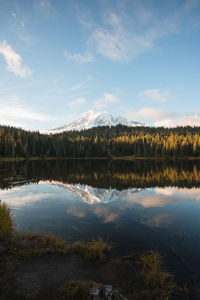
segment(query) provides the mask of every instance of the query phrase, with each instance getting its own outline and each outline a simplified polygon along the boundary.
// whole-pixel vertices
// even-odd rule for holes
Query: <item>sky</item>
[[[15,126],[31,130],[46,130],[70,123],[88,110],[101,111],[107,111],[116,116],[122,115],[133,121],[138,121],[151,126],[174,126],[183,125],[200,126],[200,0],[86,0],[0,0],[0,124]]]

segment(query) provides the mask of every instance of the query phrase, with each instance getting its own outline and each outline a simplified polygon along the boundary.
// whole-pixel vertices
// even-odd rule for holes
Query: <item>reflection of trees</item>
[[[0,166],[0,184],[2,189],[10,186],[13,184],[21,184],[27,182],[37,182],[40,180],[54,180],[66,183],[76,183],[85,184],[100,188],[115,188],[119,190],[129,188],[142,188],[158,186],[163,187],[163,186],[194,187],[200,187],[200,162],[184,161],[168,161],[170,162],[163,161],[145,160],[127,161],[119,160],[115,161],[103,160],[52,160],[48,161],[30,161],[2,163]]]

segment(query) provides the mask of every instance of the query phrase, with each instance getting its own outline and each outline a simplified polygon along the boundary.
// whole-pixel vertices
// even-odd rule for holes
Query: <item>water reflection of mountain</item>
[[[81,198],[83,202],[85,202],[89,204],[100,203],[108,203],[115,200],[119,199],[123,197],[127,197],[128,194],[133,194],[141,191],[141,189],[128,189],[120,191],[116,189],[110,189],[112,188],[106,189],[98,188],[94,188],[90,186],[78,184],[65,184],[60,182],[52,181],[41,181],[38,183],[43,184],[50,183],[50,184],[62,189],[65,189],[71,192]]]
[[[55,160],[50,161],[31,161],[0,163],[0,188],[8,188],[18,184],[19,185],[32,182],[38,182],[41,180],[55,181],[67,184],[81,184],[103,189],[111,189],[122,190],[130,188],[139,188],[172,186],[185,187],[200,187],[200,161],[171,161],[167,162],[162,160],[158,161],[150,160],[123,161],[118,160],[114,161],[104,160]]]

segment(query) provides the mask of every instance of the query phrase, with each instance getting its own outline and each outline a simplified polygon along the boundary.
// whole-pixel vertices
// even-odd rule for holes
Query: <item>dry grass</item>
[[[0,242],[5,241],[11,237],[13,235],[14,229],[13,221],[12,221],[10,209],[6,204],[0,202]]]
[[[29,232],[17,233],[14,229],[14,227],[9,207],[6,204],[0,203],[0,247],[0,252],[5,251],[10,254],[17,256],[39,256],[49,254],[59,254],[64,255],[75,254],[79,255],[85,259],[90,260],[96,260],[101,261],[105,260],[106,254],[112,249],[108,242],[103,240],[103,238],[94,239],[92,242],[86,242],[78,241],[73,244],[65,243],[67,242],[63,239],[55,236],[49,233],[43,234],[39,232],[33,233]]]
[[[78,241],[72,245],[72,252],[81,255],[84,259],[91,260],[95,260],[104,261],[106,257],[105,256],[106,253],[110,252],[112,248],[110,244],[102,239],[100,236],[99,238],[95,239],[90,243],[86,243],[79,241]]]
[[[14,274],[14,264],[10,263],[19,256],[24,257],[40,256],[42,255],[53,254],[65,255],[76,254],[88,260],[104,261],[107,253],[111,251],[111,247],[109,243],[101,238],[95,239],[91,242],[86,242],[78,241],[73,244],[66,243],[66,241],[49,233],[44,234],[44,235],[39,232],[35,233],[26,232],[22,233],[17,233],[15,230],[9,207],[0,202],[0,289],[5,287],[5,285]],[[149,252],[138,255],[137,260],[138,264],[133,265],[135,272],[134,280],[130,279],[132,292],[129,299],[136,300],[156,300],[185,299],[182,297],[183,293],[177,288],[172,275],[164,270],[164,262],[163,258],[158,252]],[[72,280],[65,283],[59,290],[59,299],[90,299],[88,293],[91,283],[86,282],[79,280]],[[180,292],[181,297],[177,296]]]
[[[151,251],[142,254],[138,256],[139,269],[136,275],[136,280],[134,290],[130,299],[133,300],[141,300],[139,299],[148,300],[160,300],[179,299],[179,293],[183,298],[183,292],[175,283],[174,278],[172,274],[164,270],[164,260],[160,253]]]
[[[55,298],[61,300],[92,300],[93,298],[90,293],[90,288],[95,285],[94,284],[93,282],[79,279],[72,279],[68,280],[57,290],[55,294]]]

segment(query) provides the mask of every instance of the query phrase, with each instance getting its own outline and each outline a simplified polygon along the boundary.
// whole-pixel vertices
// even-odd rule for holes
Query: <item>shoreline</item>
[[[184,160],[189,160],[187,161],[196,160],[200,160],[200,156],[196,157],[178,157],[172,158],[152,157],[145,157],[125,156],[114,156],[112,157],[28,157],[30,158],[22,157],[0,157],[0,162],[9,162],[28,161],[40,161],[59,160],[125,160],[129,161],[144,160],[150,160],[165,161]]]

